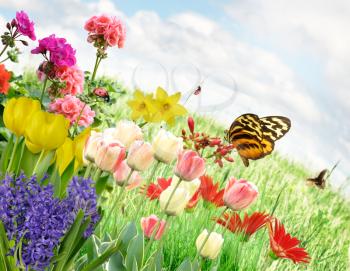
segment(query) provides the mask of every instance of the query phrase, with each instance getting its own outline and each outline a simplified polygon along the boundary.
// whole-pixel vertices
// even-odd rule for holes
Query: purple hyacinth
[[[90,179],[81,179],[74,177],[68,189],[68,197],[61,200],[54,197],[52,185],[40,186],[35,176],[28,178],[23,174],[16,179],[7,175],[0,183],[0,219],[4,224],[7,234],[9,240],[14,240],[17,245],[23,236],[22,251],[22,259],[27,268],[41,271],[50,265],[50,261],[61,241],[63,236],[70,228],[76,217],[77,212],[81,209],[85,212],[85,217],[91,216],[91,222],[83,237],[88,238],[92,233],[93,229],[99,218],[96,201],[96,194]]]
[[[16,12],[16,25],[19,32],[20,33],[25,36],[29,37],[32,40],[36,40],[36,38],[34,30],[34,23],[31,21],[30,20],[27,14],[23,11],[18,11],[20,12]]]
[[[58,38],[53,34],[48,37],[39,40],[39,44],[36,48],[31,51],[32,54],[45,54],[45,56],[48,51],[50,55],[49,59],[55,66],[59,67],[66,66],[70,67],[76,65],[75,51],[70,44],[68,44],[64,38]]]

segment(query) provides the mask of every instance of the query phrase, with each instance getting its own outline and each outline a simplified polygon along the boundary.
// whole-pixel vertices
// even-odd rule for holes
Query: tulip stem
[[[179,179],[178,183],[176,184],[172,192],[171,193],[169,198],[165,206],[164,211],[166,213],[168,207],[169,207],[171,200],[173,197],[177,189],[182,181],[182,179]]]
[[[209,231],[208,232],[208,233],[201,246],[200,245],[200,249],[197,252],[196,256],[195,256],[194,260],[197,260],[200,255],[200,254],[202,251],[212,232],[213,232],[216,225],[216,223],[213,223],[213,224]],[[227,211],[228,207],[227,206],[219,216],[220,217]]]
[[[93,177],[93,179],[96,183],[97,182],[100,176],[102,171],[100,170],[102,169],[98,168],[97,169]]]
[[[40,155],[37,161],[33,170],[32,175],[36,174],[37,169],[44,155],[45,151],[46,150],[42,150],[40,153]]]
[[[13,147],[11,156],[6,172],[9,172],[11,169],[13,162],[14,158],[17,148],[19,141],[19,137],[17,136]]]
[[[85,171],[84,176],[83,178],[86,179],[90,177],[90,174],[93,166],[91,162],[87,167]]]
[[[46,88],[48,80],[47,75],[44,81],[41,95],[40,100],[41,105],[44,97],[44,95]]]

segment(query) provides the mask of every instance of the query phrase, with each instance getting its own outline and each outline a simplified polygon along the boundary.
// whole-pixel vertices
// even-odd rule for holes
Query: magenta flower
[[[90,106],[86,104],[76,97],[71,95],[67,95],[62,98],[59,98],[49,104],[49,110],[52,112],[64,115],[70,121],[71,125],[75,124],[78,120],[78,125],[81,126],[87,127],[94,121],[95,111],[91,110]]]
[[[41,54],[46,55],[49,51],[50,57],[49,55],[49,59],[56,67],[66,66],[70,67],[76,64],[75,51],[70,44],[66,43],[66,39],[57,37],[53,34],[43,39],[39,40],[39,46],[31,51],[32,54]]]
[[[34,30],[34,23],[31,21],[30,20],[27,14],[23,11],[18,11],[20,12],[16,12],[16,25],[19,32],[20,33],[25,36],[29,37],[32,40],[36,40],[36,38]]]

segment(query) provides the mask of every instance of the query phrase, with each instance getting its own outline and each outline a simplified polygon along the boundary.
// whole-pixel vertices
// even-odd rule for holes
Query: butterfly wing
[[[316,178],[311,178],[307,179],[307,183],[311,185],[314,185],[321,189],[324,189],[326,185],[326,175],[328,172],[328,170],[327,169],[323,169]]]
[[[245,114],[235,119],[235,120],[232,124],[229,131],[227,133],[227,138],[236,149],[241,157],[243,162],[245,166],[249,166],[249,159],[255,160],[261,158],[264,154],[261,142],[263,134],[262,133],[259,118],[256,114]]]
[[[291,126],[291,122],[288,118],[281,116],[269,116],[261,118],[260,119],[261,126],[263,137],[261,143],[263,147],[264,155],[268,155],[269,154],[273,151],[274,147],[274,142],[282,137],[289,131]]]

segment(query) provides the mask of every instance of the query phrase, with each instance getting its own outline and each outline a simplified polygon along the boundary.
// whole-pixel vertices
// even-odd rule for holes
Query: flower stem
[[[1,61],[0,62],[1,63],[2,63],[9,59],[11,57],[8,57],[6,58]]]
[[[33,170],[32,175],[36,174],[37,169],[44,155],[45,151],[46,150],[42,150],[38,159]]]
[[[98,54],[96,57],[96,59],[93,72],[92,74],[91,81],[94,81],[97,73],[97,70],[102,59]]]
[[[203,249],[211,234],[213,232],[216,225],[216,223],[213,223],[213,224],[208,233],[208,234],[203,242],[194,259],[195,261],[198,258]],[[228,208],[227,206],[220,215],[219,217],[220,217],[225,213]]]
[[[83,178],[86,179],[90,177],[90,174],[93,166],[91,162],[87,167],[85,171],[84,176]]]
[[[44,81],[41,95],[40,100],[41,105],[44,97],[44,95],[46,88],[48,80],[47,75]]]
[[[8,46],[8,44],[6,44],[0,53],[0,58],[6,50]]]
[[[97,169],[93,177],[93,179],[96,183],[98,180],[98,179],[100,176],[102,172],[100,168],[97,168]]]
[[[13,147],[11,156],[6,172],[9,172],[11,169],[15,155],[19,141],[19,137],[17,135],[14,146]]]
[[[175,192],[179,186],[182,181],[182,179],[179,179],[178,183],[176,184],[171,194],[170,195],[170,196],[165,206],[164,211],[166,213],[168,207],[169,207],[171,200],[173,197],[175,193]]]

